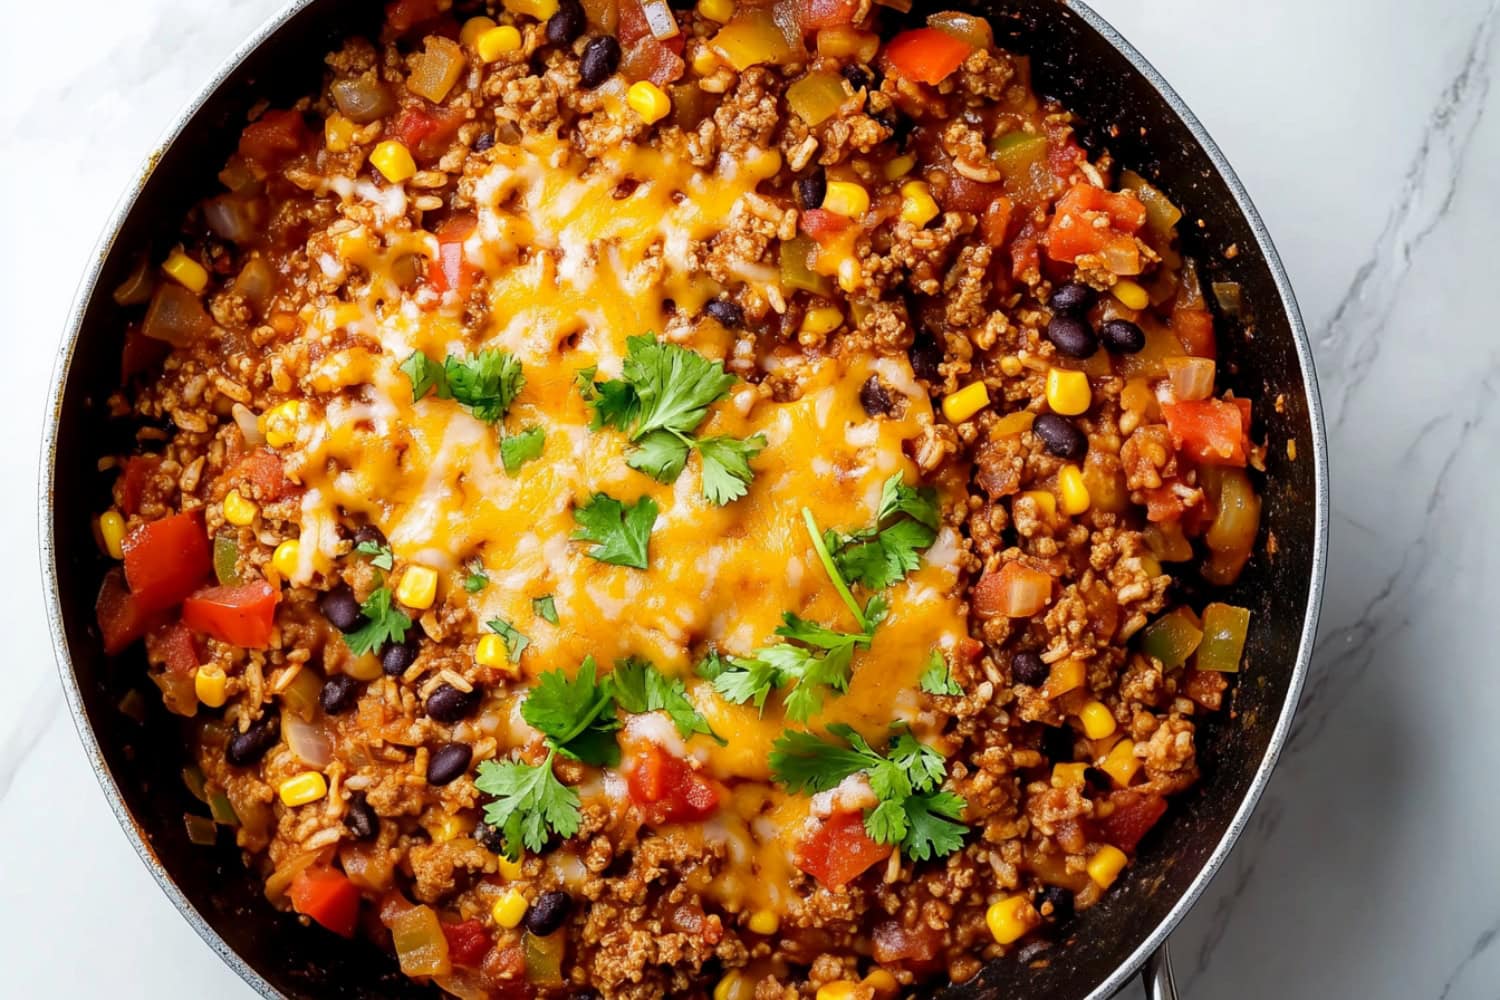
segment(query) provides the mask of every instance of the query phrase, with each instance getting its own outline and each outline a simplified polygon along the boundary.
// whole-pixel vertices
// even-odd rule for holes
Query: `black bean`
[[[1122,319],[1113,319],[1104,323],[1100,330],[1100,338],[1107,350],[1113,353],[1132,354],[1140,352],[1146,345],[1146,336],[1138,325],[1130,321]]]
[[[871,375],[862,386],[859,395],[861,404],[867,414],[871,416],[883,415],[888,416],[896,410],[896,401],[887,387],[876,375]]]
[[[356,544],[372,543],[381,547],[387,546],[388,542],[382,531],[374,525],[367,524],[360,527],[356,532],[354,538]]]
[[[1088,437],[1065,417],[1051,413],[1037,415],[1031,429],[1042,442],[1048,452],[1058,457],[1074,461],[1080,460],[1086,455],[1088,448]]]
[[[939,369],[944,357],[942,348],[931,334],[924,330],[918,330],[908,353],[914,374],[919,378],[934,385],[940,384],[943,380]]]
[[[545,29],[547,43],[560,46],[568,45],[583,33],[586,26],[586,16],[578,0],[560,0],[557,11],[548,19]]]
[[[1074,754],[1075,734],[1067,725],[1055,727],[1051,726],[1044,727],[1041,735],[1040,748],[1043,754],[1053,763],[1067,763],[1073,760]]]
[[[440,722],[454,723],[470,715],[477,707],[481,699],[481,693],[477,688],[465,693],[445,682],[433,690],[427,699],[425,708],[428,716]]]
[[[572,900],[568,893],[561,891],[552,891],[541,894],[531,905],[524,918],[526,929],[535,936],[544,937],[556,932],[566,919],[571,908]]]
[[[388,675],[398,676],[406,671],[416,659],[420,648],[418,638],[413,633],[402,642],[388,644],[381,653],[382,670]]]
[[[373,839],[379,832],[380,818],[369,804],[363,792],[354,792],[348,801],[344,816],[344,823],[356,840],[364,841]]]
[[[1084,776],[1086,784],[1095,791],[1104,792],[1111,790],[1114,784],[1108,773],[1097,767],[1090,766],[1085,769]]]
[[[1038,909],[1042,911],[1044,916],[1054,921],[1062,922],[1068,919],[1074,914],[1074,893],[1061,886],[1049,885],[1042,889],[1038,898]],[[1046,908],[1050,903],[1050,911]]]
[[[712,318],[728,329],[737,329],[743,325],[744,321],[743,309],[737,304],[727,299],[714,299],[706,305],[705,312]]]
[[[489,131],[484,131],[475,141],[472,148],[474,152],[484,152],[492,148],[495,142],[495,136],[493,132]]]
[[[1013,654],[1011,663],[1013,682],[1039,687],[1046,682],[1051,671],[1037,652],[1024,651]]]
[[[481,822],[476,828],[474,838],[482,846],[493,853],[499,855],[504,852],[504,837],[502,831],[495,827]]]
[[[231,765],[244,767],[255,763],[280,741],[279,716],[273,713],[266,713],[246,730],[233,736],[226,745],[225,758]]]
[[[347,584],[341,583],[323,595],[320,601],[320,609],[325,618],[342,632],[349,633],[361,626],[364,622],[359,603],[352,590]]]
[[[822,167],[817,167],[812,173],[795,181],[799,202],[803,210],[811,210],[820,208],[826,196],[827,186],[826,173]]]
[[[593,38],[585,45],[580,62],[580,81],[584,86],[592,89],[603,83],[615,73],[621,59],[621,48],[619,42],[612,36],[605,35]]]
[[[862,65],[851,63],[841,68],[841,74],[850,85],[853,90],[858,91],[862,89],[872,89],[876,82],[870,70]]]
[[[426,777],[429,784],[435,786],[444,786],[456,780],[467,772],[472,758],[472,749],[468,744],[456,742],[443,745],[430,754],[428,764]]]
[[[327,679],[320,692],[320,702],[325,712],[331,715],[338,715],[352,708],[357,700],[360,682],[347,674],[339,674]]]
[[[1085,320],[1069,314],[1057,314],[1049,321],[1046,331],[1046,337],[1057,349],[1060,354],[1074,358],[1084,358],[1090,356],[1097,350],[1098,342],[1093,330]]]
[[[893,106],[884,110],[870,113],[870,117],[891,131],[893,140],[900,146],[904,146],[906,138],[911,134],[915,127],[915,122],[899,113]]]
[[[1090,287],[1079,282],[1067,282],[1055,288],[1048,300],[1048,307],[1057,313],[1082,314],[1094,305],[1097,299],[1097,292]]]

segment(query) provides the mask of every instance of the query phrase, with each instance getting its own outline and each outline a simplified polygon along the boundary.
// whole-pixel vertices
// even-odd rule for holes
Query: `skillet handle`
[[[1179,1000],[1171,965],[1168,942],[1164,941],[1161,945],[1146,961],[1142,969],[1142,978],[1148,1000]]]

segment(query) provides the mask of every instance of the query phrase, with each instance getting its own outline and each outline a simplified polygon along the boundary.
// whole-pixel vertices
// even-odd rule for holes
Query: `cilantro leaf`
[[[795,793],[802,794],[825,791],[834,787],[851,775],[865,770],[872,763],[864,753],[829,743],[806,731],[789,730],[775,741],[769,759],[773,779]]]
[[[757,434],[743,440],[722,436],[700,440],[697,445],[702,462],[702,495],[712,503],[721,506],[743,497],[754,474],[748,463],[766,447],[767,441],[763,434]]]
[[[727,662],[727,666],[712,680],[715,690],[723,697],[734,704],[742,704],[753,701],[758,711],[763,711],[765,703],[771,691],[783,683],[783,676],[775,666],[759,658],[747,658],[732,657]]]
[[[392,593],[389,588],[382,586],[373,591],[360,607],[366,623],[345,636],[345,641],[351,651],[358,655],[377,650],[389,643],[401,643],[412,623],[410,618],[394,606]]]
[[[963,812],[967,804],[963,798],[951,792],[938,792],[909,797],[903,804],[908,828],[901,842],[901,851],[914,861],[925,861],[935,857],[943,857],[961,849],[967,828],[962,822]]]
[[[939,751],[918,741],[907,731],[902,731],[893,737],[887,751],[887,756],[891,763],[902,771],[911,787],[915,792],[928,792],[940,785],[946,775],[946,761]]]
[[[603,493],[596,493],[586,504],[573,510],[573,515],[580,528],[571,535],[573,539],[596,543],[586,554],[601,562],[643,569],[648,568],[648,549],[649,537],[660,508],[650,497],[643,497],[631,507]]]
[[[672,720],[684,740],[698,733],[706,734],[724,746],[725,741],[715,733],[688,697],[684,682],[680,679],[666,677],[652,664],[636,657],[618,661],[610,679],[615,698],[620,707],[633,715],[664,710]]]
[[[487,350],[466,358],[450,354],[443,364],[449,391],[454,400],[468,408],[476,418],[492,424],[504,415],[524,384],[525,380],[520,361],[509,353],[501,350]]]
[[[764,647],[749,657],[733,657],[713,680],[716,690],[729,701],[741,704],[752,701],[761,712],[772,689],[789,688],[784,705],[786,717],[794,721],[806,721],[822,711],[826,689],[842,693],[848,689],[853,652],[857,646],[868,647],[872,633],[842,633],[805,620],[788,611],[776,634],[790,641]]]
[[[562,670],[543,672],[522,705],[521,712],[526,722],[547,736],[552,746],[565,755],[596,766],[612,766],[619,761],[619,750],[611,734],[620,726],[614,715],[615,701],[610,686],[598,681],[596,664],[592,657],[586,657],[574,677],[570,680]]]
[[[530,642],[529,638],[518,631],[509,623],[500,619],[493,619],[486,623],[489,628],[503,639],[506,647],[508,658],[512,663],[518,662],[522,652]]]
[[[393,552],[389,546],[372,540],[358,542],[353,551],[358,554],[371,556],[371,565],[389,572],[393,567]]]
[[[626,459],[627,465],[650,476],[660,482],[669,484],[674,482],[684,468],[690,449],[689,442],[671,431],[662,430],[653,432],[644,438],[637,447],[629,452]]]
[[[906,800],[898,798],[885,798],[865,815],[865,828],[871,839],[880,844],[900,843],[906,836],[908,831],[908,819],[904,804]]]
[[[942,696],[957,696],[962,694],[963,690],[953,678],[948,664],[941,651],[934,648],[930,661],[920,677],[920,687],[926,693]]]
[[[482,561],[476,557],[464,565],[467,571],[464,581],[464,589],[471,594],[478,592],[488,585],[489,579]]]
[[[591,429],[598,430],[606,426],[610,426],[627,432],[639,413],[639,399],[630,383],[614,380],[599,383],[591,382],[595,370],[586,368],[588,381],[580,384],[585,400],[595,409],[590,425]]]
[[[554,596],[549,594],[532,600],[532,608],[534,613],[551,624],[557,625],[560,620],[556,609]]]
[[[653,431],[665,429],[688,435],[706,418],[708,407],[725,396],[737,378],[725,372],[721,362],[711,361],[690,349],[659,341],[653,334],[627,338],[627,356],[622,367],[622,379],[633,387],[640,406],[630,438],[637,441]]]
[[[875,525],[851,533],[825,532],[822,538],[840,575],[849,582],[877,590],[898,582],[921,564],[920,552],[935,542],[940,522],[936,494],[930,487],[914,488],[904,484],[901,473],[897,472],[884,482]]]
[[[877,515],[877,522],[884,522],[900,514],[904,514],[936,533],[940,526],[936,492],[931,487],[913,488],[905,484],[900,472],[894,474],[883,484],[881,500]]]
[[[549,752],[545,760],[536,766],[517,761],[484,760],[478,766],[475,786],[480,791],[495,798],[484,806],[485,822],[502,832],[505,856],[518,861],[523,847],[534,853],[542,851],[553,834],[565,839],[573,836],[581,825],[580,801],[576,792],[559,781],[553,772],[554,750]]]
[[[523,464],[540,456],[545,446],[545,431],[536,425],[517,433],[503,437],[500,442],[500,453],[503,465],[507,473],[513,475]]]
[[[443,366],[436,362],[420,351],[415,351],[399,365],[399,370],[406,374],[412,386],[412,402],[417,402],[435,389],[439,399],[449,398],[448,384]]]
[[[716,649],[710,649],[696,667],[695,672],[698,676],[711,682],[728,669],[728,664]]]

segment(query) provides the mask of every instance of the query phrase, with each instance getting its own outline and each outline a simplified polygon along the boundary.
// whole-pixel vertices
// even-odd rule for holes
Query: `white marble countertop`
[[[1500,805],[1490,781],[1500,745],[1494,710],[1500,534],[1488,526],[1500,449],[1500,346],[1493,333],[1495,164],[1500,158],[1500,105],[1490,94],[1500,48],[1496,0],[1260,0],[1097,0],[1097,7],[1161,69],[1217,138],[1261,209],[1289,268],[1312,334],[1328,413],[1334,510],[1330,568],[1318,654],[1291,745],[1255,818],[1220,876],[1172,941],[1186,998],[1495,998],[1500,980],[1500,874],[1492,856]],[[60,694],[38,584],[32,488],[46,383],[74,285],[108,211],[178,108],[277,0],[76,0],[65,8],[10,3],[0,47],[0,218],[0,299],[8,308],[0,462],[15,486],[0,496],[0,553],[10,679],[0,710],[0,958],[13,997],[249,997],[253,994],[204,946],[158,891],[117,826],[88,767]]]

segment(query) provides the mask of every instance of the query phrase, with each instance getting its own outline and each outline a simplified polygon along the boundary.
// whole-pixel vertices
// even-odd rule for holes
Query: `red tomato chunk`
[[[269,644],[274,622],[274,611],[280,593],[266,581],[260,580],[241,585],[207,587],[195,593],[183,603],[183,623],[189,628],[230,644],[248,648],[266,648]]]
[[[683,761],[652,745],[638,757],[628,779],[632,799],[641,807],[650,823],[688,822],[704,819],[718,809],[719,792],[713,784],[693,770]]]
[[[795,858],[797,866],[827,888],[836,889],[850,882],[872,866],[888,857],[892,849],[889,845],[876,844],[866,831],[862,814],[852,812],[837,814],[824,821],[816,832],[797,847]]]
[[[202,510],[193,510],[166,517],[140,526],[131,531],[123,541],[125,578],[138,609],[147,614],[169,608],[181,602],[207,577],[212,567],[210,546],[204,527]]]
[[[327,865],[314,865],[303,870],[294,877],[289,893],[294,910],[308,917],[327,929],[345,937],[352,937],[358,920],[360,897],[360,891],[344,874]]]
[[[448,943],[449,955],[453,962],[461,966],[478,967],[491,947],[492,942],[483,922],[475,919],[452,923],[442,923],[440,927]]]
[[[1111,792],[1109,800],[1115,807],[1109,816],[1097,821],[1097,827],[1102,838],[1107,842],[1127,852],[1133,851],[1144,836],[1167,811],[1167,803],[1164,797],[1126,789]]]

